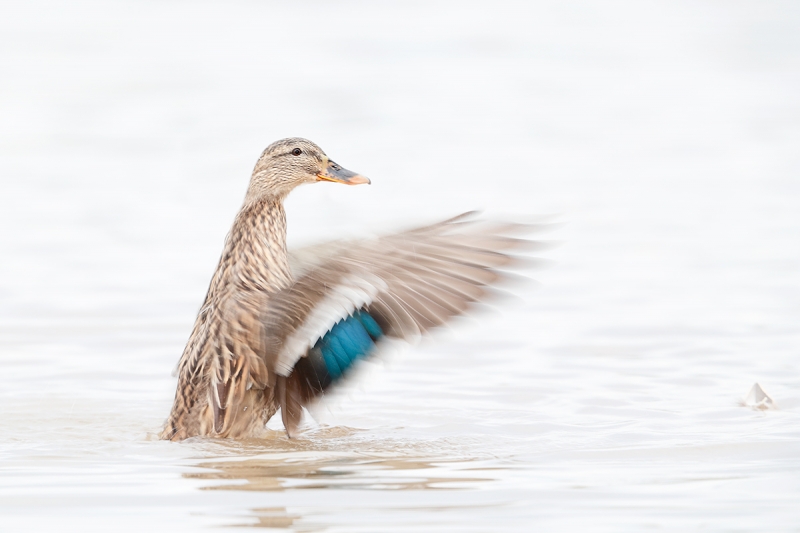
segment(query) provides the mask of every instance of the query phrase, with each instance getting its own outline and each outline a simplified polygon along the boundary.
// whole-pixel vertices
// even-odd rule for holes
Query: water
[[[0,250],[0,358],[2,362],[0,458],[0,530],[175,531],[251,526],[296,531],[643,531],[796,531],[800,520],[800,246],[800,160],[796,154],[800,133],[800,12],[793,3],[669,2],[424,3],[395,6],[366,3],[9,3],[0,8]],[[154,439],[168,412],[176,383],[172,375],[256,157],[268,142],[291,134],[314,139],[339,163],[373,178],[372,187],[312,186],[294,192],[288,203],[291,244],[373,233],[481,207],[496,215],[557,213],[564,224],[541,237],[561,243],[544,254],[552,264],[532,274],[540,283],[514,286],[514,295],[409,349],[395,348],[317,409],[303,439],[288,442],[275,422],[266,441],[165,443]],[[756,381],[776,400],[778,410],[758,411],[739,404]]]

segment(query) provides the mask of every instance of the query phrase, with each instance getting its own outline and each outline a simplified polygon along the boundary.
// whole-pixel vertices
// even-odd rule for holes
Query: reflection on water
[[[277,507],[279,508],[263,508],[253,509],[253,513],[258,521],[256,524],[247,524],[251,527],[281,529],[290,528],[300,516],[289,514],[285,508]],[[311,529],[303,529],[303,531],[319,531],[318,527]]]
[[[201,462],[197,466],[211,471],[184,473],[185,478],[209,480],[216,482],[202,488],[212,490],[279,491],[298,489],[327,489],[392,490],[465,489],[476,483],[492,481],[485,470],[481,470],[481,477],[475,477],[469,463],[418,458],[387,457],[341,454],[322,454],[310,452],[306,454],[300,453],[278,453],[249,458]]]
[[[238,491],[251,495],[258,492],[290,494],[300,490],[305,496],[293,497],[294,507],[273,505],[276,501],[273,495],[249,500],[258,503],[246,510],[241,506],[223,526],[286,529],[297,531],[321,531],[329,529],[330,512],[318,506],[320,499],[331,499],[331,489],[345,496],[334,507],[345,516],[349,514],[348,507],[361,503],[364,498],[350,495],[374,491],[404,491],[408,496],[401,507],[397,507],[397,498],[379,497],[372,511],[376,516],[400,512],[406,515],[452,512],[459,513],[476,507],[476,501],[464,501],[454,496],[453,492],[487,488],[499,478],[494,476],[506,467],[478,458],[471,460],[424,456],[410,443],[370,442],[367,446],[354,444],[350,438],[359,436],[360,431],[342,427],[324,427],[300,439],[288,440],[282,432],[271,432],[265,440],[250,440],[242,442],[198,440],[199,444],[208,451],[208,446],[220,453],[217,457],[194,463],[194,471],[182,473],[184,479],[201,481],[200,490],[223,491],[228,494]],[[424,492],[448,493],[447,504],[425,497]],[[397,452],[398,447],[406,447],[405,452]]]

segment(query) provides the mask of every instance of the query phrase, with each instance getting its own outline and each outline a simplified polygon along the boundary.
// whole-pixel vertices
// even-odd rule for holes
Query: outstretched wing
[[[299,422],[303,406],[344,374],[353,362],[371,352],[376,342],[385,336],[412,339],[462,313],[473,303],[485,297],[491,286],[504,277],[504,270],[519,264],[518,252],[534,243],[519,237],[533,229],[530,225],[499,223],[477,219],[472,212],[443,222],[371,240],[333,243],[314,249],[310,258],[300,264],[299,275],[293,285],[271,296],[264,320],[264,339],[269,370],[277,375],[277,391],[287,432],[291,435]]]

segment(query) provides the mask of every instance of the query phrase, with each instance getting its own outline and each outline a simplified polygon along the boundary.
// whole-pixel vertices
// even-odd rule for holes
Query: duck
[[[192,437],[240,439],[265,437],[267,422],[280,411],[287,437],[296,438],[305,409],[350,375],[361,360],[374,356],[391,339],[411,341],[444,324],[490,295],[496,286],[520,261],[519,250],[531,241],[518,237],[525,225],[484,220],[470,212],[440,222],[374,238],[334,241],[289,252],[287,248],[287,223],[283,200],[299,185],[322,182],[351,185],[370,184],[370,180],[335,163],[313,142],[300,138],[287,138],[268,145],[255,164],[243,203],[226,238],[221,256],[177,367],[178,382],[171,411],[159,437],[176,442]]]

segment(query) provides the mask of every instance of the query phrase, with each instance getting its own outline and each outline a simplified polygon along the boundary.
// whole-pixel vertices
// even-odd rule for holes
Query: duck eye
[[[295,156],[298,156],[302,154],[302,150],[299,148],[294,148],[291,153]]]

